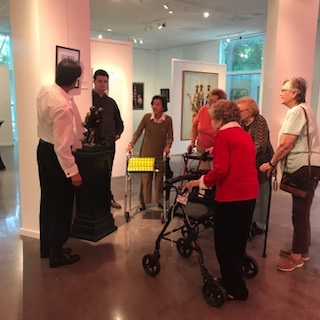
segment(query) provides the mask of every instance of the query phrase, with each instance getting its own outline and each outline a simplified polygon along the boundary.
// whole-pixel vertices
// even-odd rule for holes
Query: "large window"
[[[227,65],[227,82],[226,89],[229,99],[236,100],[243,96],[250,96],[259,102],[262,59],[263,45],[263,36],[246,37],[230,40],[228,39],[221,41],[220,53],[220,62]]]
[[[16,127],[16,123],[15,118],[16,120],[15,111],[15,94],[14,85],[13,66],[13,62],[11,50],[10,36],[7,34],[0,34],[0,65],[4,65],[8,67],[9,68],[10,82],[10,87],[11,109],[12,122],[13,134],[13,139],[16,140],[17,136]]]

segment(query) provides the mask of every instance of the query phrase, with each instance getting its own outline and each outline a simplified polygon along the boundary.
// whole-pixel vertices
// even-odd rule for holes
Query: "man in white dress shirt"
[[[82,178],[80,174],[72,152],[72,146],[76,144],[75,136],[77,124],[75,114],[78,112],[68,92],[75,87],[77,79],[80,77],[82,71],[79,63],[69,59],[64,59],[58,65],[56,71],[56,82],[52,85],[42,87],[37,98],[37,107],[38,123],[37,130],[39,141],[37,152],[37,158],[41,191],[40,212],[40,250],[41,258],[49,258],[49,266],[53,268],[77,262],[81,257],[76,254],[71,254],[72,248],[63,248],[63,246],[70,236],[70,231],[73,207],[74,193],[74,187],[79,187],[82,183]]]

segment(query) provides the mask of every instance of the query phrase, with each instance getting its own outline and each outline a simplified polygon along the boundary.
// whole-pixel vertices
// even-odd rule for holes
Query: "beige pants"
[[[154,186],[155,202],[158,204],[163,203],[163,171],[159,171],[159,172],[152,173],[154,172],[142,173],[141,176],[141,185],[140,198],[141,204],[148,204],[152,202],[152,182],[154,178]]]

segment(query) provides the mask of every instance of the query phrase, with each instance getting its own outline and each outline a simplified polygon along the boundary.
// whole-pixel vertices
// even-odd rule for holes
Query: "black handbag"
[[[309,124],[307,114],[304,108],[302,107],[304,111],[306,119],[307,131],[308,156],[308,169],[309,177],[304,178],[298,177],[296,176],[296,172],[290,173],[284,171],[281,180],[280,185],[280,189],[286,192],[290,193],[294,196],[299,197],[306,197],[309,187],[311,179],[311,171],[310,158],[309,135]],[[286,158],[284,168],[286,167],[287,157]]]
[[[280,184],[280,189],[293,195],[297,197],[306,197],[308,190],[310,182],[310,178],[309,180],[308,178],[304,179],[295,176],[295,172],[293,173],[283,172],[283,173]]]

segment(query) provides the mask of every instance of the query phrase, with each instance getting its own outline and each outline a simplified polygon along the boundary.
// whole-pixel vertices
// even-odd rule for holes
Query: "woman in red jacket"
[[[247,241],[256,199],[258,195],[258,179],[256,167],[256,154],[254,144],[250,135],[241,128],[240,123],[240,112],[235,102],[227,100],[219,100],[210,108],[209,112],[212,119],[212,125],[215,132],[217,132],[213,154],[214,163],[213,169],[198,180],[191,181],[187,183],[186,187],[190,193],[195,186],[204,189],[216,187],[214,210],[215,215],[214,232],[216,254],[219,262],[223,283],[230,298],[236,300],[246,300],[248,296],[248,291],[244,280],[242,276],[242,263]]]

